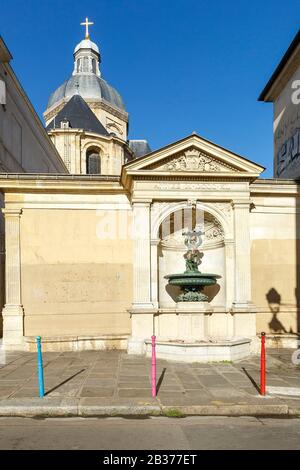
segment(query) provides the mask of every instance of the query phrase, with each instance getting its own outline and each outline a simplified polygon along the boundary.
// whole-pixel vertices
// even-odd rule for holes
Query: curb
[[[177,410],[184,416],[270,416],[289,415],[289,409],[288,405],[218,405],[199,405],[197,406],[179,406],[175,407],[169,406],[162,406],[162,410],[163,414],[168,415],[168,411]]]
[[[184,406],[135,405],[128,406],[112,405],[101,406],[97,405],[85,405],[75,402],[55,404],[47,403],[17,403],[13,404],[9,403],[0,405],[0,417],[86,417],[109,417],[124,416],[128,417],[133,416],[137,417],[158,416],[173,417],[196,416],[270,416],[299,416],[299,410],[294,409],[285,404],[263,405],[256,404],[246,405],[206,405]]]

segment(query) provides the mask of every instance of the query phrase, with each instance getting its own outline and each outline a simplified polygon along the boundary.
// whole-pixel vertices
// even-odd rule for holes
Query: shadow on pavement
[[[62,382],[45,393],[45,396],[56,390],[60,387],[65,384],[78,375],[84,371],[86,370],[84,369],[83,369],[79,371],[73,375]]]

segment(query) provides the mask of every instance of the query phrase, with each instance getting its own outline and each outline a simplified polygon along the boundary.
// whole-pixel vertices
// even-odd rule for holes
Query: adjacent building
[[[300,179],[300,30],[293,40],[259,97],[259,101],[272,102],[274,111],[273,127],[274,139],[274,178],[283,178]]]
[[[26,94],[14,72],[10,64],[12,59],[12,56],[3,39],[0,36],[0,171],[3,177],[9,177],[8,174],[37,173],[41,174],[54,173],[65,173],[68,171],[59,154],[55,147],[49,138],[45,129]],[[0,307],[3,306],[4,298],[4,257],[5,253],[4,232],[4,223],[3,216],[1,213],[0,218]],[[3,207],[3,197],[1,194],[0,201],[0,207]],[[10,217],[10,212],[6,212],[6,217]],[[0,320],[0,333],[2,329],[2,323]]]
[[[14,72],[10,64],[12,56],[2,38],[0,36],[0,171],[10,173],[65,173],[67,170],[59,154],[49,138],[45,129],[21,85]]]

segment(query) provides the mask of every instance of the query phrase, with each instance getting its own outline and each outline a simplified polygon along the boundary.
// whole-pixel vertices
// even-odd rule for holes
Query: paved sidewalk
[[[106,415],[162,414],[171,415],[187,414],[212,415],[300,415],[300,397],[272,395],[262,397],[258,394],[259,376],[259,357],[254,357],[233,363],[185,364],[162,360],[158,360],[157,378],[158,382],[158,391],[157,398],[151,398],[151,363],[149,359],[138,356],[129,356],[123,351],[82,351],[84,352],[43,353],[46,396],[42,399],[38,398],[38,390],[36,357],[35,353],[6,352],[5,364],[0,364],[0,416],[21,416],[44,415],[48,416],[71,415],[77,416]],[[289,388],[300,390],[300,367],[291,363],[292,350],[272,350],[267,353],[268,386]]]

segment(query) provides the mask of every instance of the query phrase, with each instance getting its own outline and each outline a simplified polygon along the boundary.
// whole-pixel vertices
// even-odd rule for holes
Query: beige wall
[[[158,279],[154,276],[162,269],[157,260],[157,249],[159,226],[170,210],[182,210],[187,192],[179,188],[173,203],[163,198],[147,202],[144,195],[131,199],[116,177],[87,178],[82,176],[61,176],[33,177],[12,176],[10,180],[3,179],[1,183],[5,191],[6,240],[8,249],[6,255],[10,300],[3,310],[5,337],[11,338],[11,348],[18,339],[19,348],[35,334],[54,339],[58,343],[62,337],[83,336],[97,338],[106,335],[114,336],[116,346],[120,336],[123,348],[130,333],[133,345],[147,337],[153,325],[151,312],[156,313],[162,298],[157,296]],[[252,184],[250,198],[237,199],[233,206],[228,202],[222,202],[221,197],[228,197],[228,186],[222,187],[223,194],[219,193],[216,184],[212,183],[212,193],[207,201],[196,203],[198,209],[206,210],[223,223],[224,245],[207,250],[204,258],[203,271],[221,273],[223,285],[214,302],[214,317],[209,322],[210,336],[222,331],[236,337],[255,337],[255,333],[264,330],[272,333],[295,332],[300,328],[297,316],[299,297],[299,268],[300,226],[297,184],[270,180],[261,180]],[[169,250],[165,256],[169,260],[164,272],[169,273],[184,270],[182,252]],[[251,264],[248,256],[249,238],[251,243]],[[154,184],[147,194],[154,194],[157,189]],[[245,300],[242,307],[236,307],[241,298]],[[249,299],[255,304],[257,309],[248,304]],[[250,268],[252,289],[250,294]],[[202,200],[206,193],[201,189]],[[198,186],[196,196],[201,196]],[[21,284],[19,272],[21,264]],[[19,246],[21,255],[19,263]]]
[[[254,197],[254,207],[251,214],[251,264],[252,286],[252,300],[258,308],[257,319],[257,332],[264,331],[274,333],[293,333],[300,331],[300,327],[297,312],[300,299],[296,287],[299,282],[297,267],[300,263],[298,250],[300,234],[296,230],[300,220],[296,205],[296,199],[292,197],[284,197]]]
[[[107,137],[87,132],[83,130],[65,129],[58,128],[50,132],[49,135],[66,166],[71,174],[86,174],[86,152],[91,148],[98,149],[101,161],[101,174],[106,175],[120,175],[122,167],[124,163],[124,142],[111,136]]]
[[[89,103],[91,109],[95,114],[99,120],[107,130],[109,132],[114,132],[117,136],[125,141],[127,140],[127,131],[128,119],[126,115],[121,118],[119,113],[112,114],[104,106],[104,110],[98,103]]]
[[[21,268],[22,298],[25,314],[25,337],[39,334],[43,336],[81,335],[130,334],[130,319],[127,311],[132,301],[132,243],[126,239],[108,238],[102,231],[104,219],[108,226],[115,224],[117,211],[54,209],[24,209],[21,218]]]

